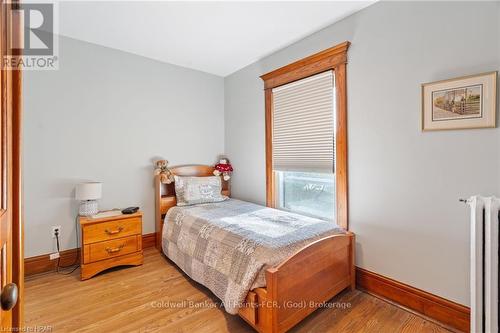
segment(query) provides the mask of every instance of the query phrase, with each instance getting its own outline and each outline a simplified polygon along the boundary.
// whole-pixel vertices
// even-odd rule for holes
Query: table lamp
[[[84,216],[89,216],[94,215],[98,213],[98,204],[97,199],[100,199],[102,194],[102,183],[98,182],[84,182],[86,183],[81,183],[76,186],[75,196],[76,200],[80,200],[81,202],[79,208],[79,215]]]

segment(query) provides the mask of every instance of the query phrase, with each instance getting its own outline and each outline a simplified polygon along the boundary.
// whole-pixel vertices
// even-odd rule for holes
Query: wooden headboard
[[[160,182],[160,176],[156,174],[155,179],[155,222],[156,244],[156,248],[161,251],[163,220],[168,210],[176,205],[176,196],[174,183],[168,184],[164,184]],[[193,176],[200,177],[213,176],[214,167],[206,165],[183,165],[181,166],[172,167],[168,169],[175,175],[180,176]],[[230,181],[224,181],[221,177],[222,183],[222,194],[230,197]]]

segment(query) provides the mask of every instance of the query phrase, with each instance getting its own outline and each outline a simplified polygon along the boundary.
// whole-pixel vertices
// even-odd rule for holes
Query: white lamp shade
[[[102,183],[98,182],[85,182],[87,183],[82,183],[77,185],[76,188],[75,198],[78,200],[96,200],[101,198],[102,192]]]

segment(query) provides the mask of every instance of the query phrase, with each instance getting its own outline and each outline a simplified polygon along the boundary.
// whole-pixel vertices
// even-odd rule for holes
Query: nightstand
[[[83,217],[79,217],[82,238],[81,255],[81,279],[84,280],[89,278],[106,269],[122,265],[141,265],[143,262],[142,239],[142,212],[138,212],[133,214],[123,214],[115,216],[101,218]]]

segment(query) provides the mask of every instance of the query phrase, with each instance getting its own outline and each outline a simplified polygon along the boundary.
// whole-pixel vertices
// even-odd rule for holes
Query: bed
[[[222,301],[227,312],[239,315],[258,332],[285,332],[344,289],[355,287],[354,263],[354,234],[318,220],[276,210],[233,199],[222,202],[183,207],[176,207],[175,188],[173,184],[162,184],[157,175],[155,179],[156,199],[156,247],[196,281],[204,284]],[[178,176],[212,176],[213,168],[205,165],[190,165],[171,168],[171,172]],[[222,194],[230,197],[230,182],[222,181]],[[210,228],[211,241],[196,238]],[[229,243],[240,244],[236,255],[227,247]]]

